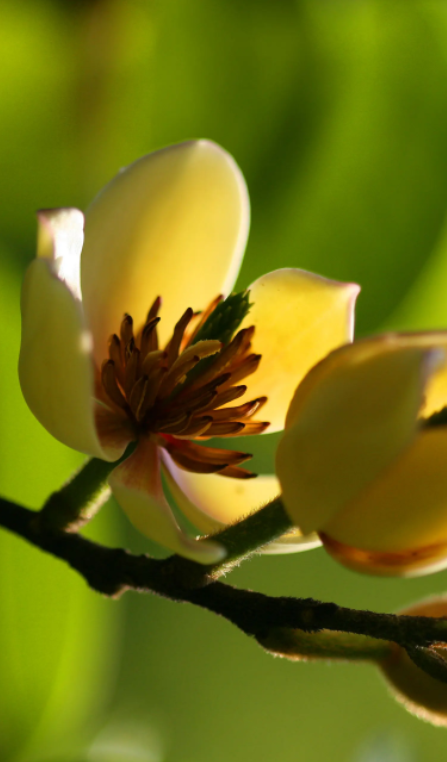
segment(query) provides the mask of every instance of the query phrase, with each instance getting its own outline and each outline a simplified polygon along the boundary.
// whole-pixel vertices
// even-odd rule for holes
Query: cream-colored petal
[[[128,445],[132,442],[136,441],[137,435],[132,423],[125,413],[117,412],[109,408],[102,402],[96,400],[95,407],[95,423],[97,435],[101,445],[109,460],[114,461],[119,459],[124,453]]]
[[[314,549],[320,547],[322,543],[318,535],[314,532],[306,535],[302,534],[300,530],[296,529],[273,542],[264,548],[262,552],[267,555],[289,554]]]
[[[41,424],[56,438],[73,449],[107,460],[113,460],[101,446],[96,433],[94,419],[93,380],[93,367],[90,353],[91,339],[86,329],[80,304],[65,284],[55,276],[49,259],[37,259],[29,265],[24,278],[21,303],[22,317],[22,333],[19,366],[19,374],[22,391],[29,407]]]
[[[385,469],[415,439],[417,414],[421,404],[426,379],[443,354],[440,350],[401,346],[393,335],[359,342],[336,351],[311,371],[297,390],[293,403],[293,414],[277,450],[276,465],[286,507],[296,524],[306,533],[316,530],[325,531],[328,523],[335,516]]]
[[[414,548],[403,551],[387,551],[365,550],[339,542],[325,533],[320,534],[325,549],[334,559],[349,569],[365,574],[377,576],[414,577],[435,573],[447,568],[447,543]]]
[[[164,471],[170,491],[180,509],[199,530],[205,533],[211,533],[219,531],[227,525],[240,520],[254,511],[262,507],[279,495],[280,489],[277,479],[272,475],[262,475],[253,479],[243,480],[219,476],[215,474],[198,474],[179,469],[167,453],[163,453]],[[266,547],[263,553],[290,553],[322,545],[317,535],[304,536],[296,529]]]
[[[422,410],[421,415],[427,417],[447,406],[447,331],[426,331],[424,332],[414,332],[395,334],[393,340],[398,343],[402,347],[416,347],[435,348],[442,349],[445,354],[445,359],[440,361],[428,380],[425,390]]]
[[[440,363],[430,377],[425,392],[424,404],[421,412],[423,416],[427,417],[447,406],[447,359]],[[436,332],[425,332],[417,334],[409,334],[401,339],[413,344],[417,343],[420,345],[442,348],[446,354],[447,358],[447,332],[443,331]]]
[[[80,273],[80,260],[83,242],[84,215],[76,208],[60,208],[56,209],[41,210],[37,213],[38,223],[37,248],[37,256],[52,260],[55,273],[59,279],[65,282],[75,296],[81,299]]]
[[[337,541],[362,549],[389,552],[409,551],[443,544],[447,557],[447,428],[440,426],[421,430],[412,445],[397,459],[371,484],[325,525],[325,532]]]
[[[295,389],[307,372],[332,350],[352,339],[354,307],[359,290],[357,285],[336,282],[298,269],[281,269],[263,276],[250,286],[250,302],[254,304],[241,327],[256,325],[252,351],[263,356],[258,370],[247,379],[248,389],[246,399],[268,395],[268,400],[262,410],[262,419],[270,422],[268,433],[284,428],[286,414]]]
[[[231,289],[237,275],[245,246],[249,224],[249,201],[244,179],[232,156],[210,141],[200,140],[175,145],[148,155],[121,171],[101,192],[86,213],[85,243],[82,255],[82,289],[86,312],[94,337],[97,360],[105,357],[107,336],[117,331],[124,312],[131,313],[137,327],[141,325],[155,297],[162,295],[163,304],[159,329],[162,341],[167,340],[174,325],[187,307],[197,310],[205,308],[212,298]]]
[[[184,514],[202,531],[207,533],[218,531],[228,524],[238,521],[280,495],[280,487],[275,476],[260,476],[247,480],[225,477],[214,474],[197,474],[178,468],[168,453],[163,452],[163,460],[170,489],[177,504]]]
[[[164,495],[161,480],[159,451],[156,445],[146,438],[141,438],[135,452],[114,470],[109,478],[111,488],[116,499],[136,528],[146,536],[175,552],[199,563],[210,564],[222,560],[225,556],[225,549],[215,542],[203,540],[199,541],[189,537],[179,527]]]

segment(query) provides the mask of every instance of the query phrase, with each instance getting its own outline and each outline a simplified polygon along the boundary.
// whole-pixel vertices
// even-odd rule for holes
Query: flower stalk
[[[93,518],[110,495],[110,488],[108,484],[108,478],[113,469],[131,455],[136,445],[131,443],[119,462],[112,463],[95,458],[89,459],[60,490],[53,493],[44,505],[39,514],[39,523],[50,531],[77,532]],[[279,497],[240,521],[232,524],[211,537],[223,545],[227,552],[224,560],[209,567],[200,567],[205,576],[215,579],[230,571],[238,563],[269,543],[277,539],[291,529],[292,523],[285,510]]]
[[[244,519],[226,528],[211,537],[225,547],[227,554],[223,561],[212,566],[211,577],[215,579],[227,573],[238,564],[265,546],[287,533],[293,526],[292,522],[285,510],[281,499],[278,497]]]
[[[117,464],[116,462],[112,463],[96,458],[91,458],[71,477],[61,489],[51,494],[39,513],[39,523],[49,530],[56,531],[77,532],[91,520],[98,512],[110,495],[110,488],[108,484],[108,477]],[[131,444],[118,463],[122,461],[130,455],[135,448],[135,444]]]

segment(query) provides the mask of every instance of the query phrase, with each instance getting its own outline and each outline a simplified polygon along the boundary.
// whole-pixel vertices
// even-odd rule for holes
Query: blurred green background
[[[190,137],[209,137],[233,153],[247,179],[252,201],[252,232],[239,283],[243,288],[264,271],[283,266],[303,267],[331,277],[358,281],[364,288],[358,304],[358,335],[388,328],[446,327],[447,321],[447,8],[445,1],[380,0],[54,0],[0,0],[0,314],[2,358],[0,380],[0,493],[36,508],[83,459],[50,438],[29,413],[21,397],[16,374],[20,324],[19,295],[24,268],[34,255],[35,211],[38,207],[85,206],[120,167],[155,148]],[[66,567],[2,531],[0,535],[0,761],[5,762],[240,762],[247,760],[294,762],[436,762],[447,754],[447,733],[408,716],[390,697],[378,673],[370,666],[294,664],[272,658],[224,621],[188,606],[130,593],[117,603],[100,598]],[[393,611],[428,594],[446,590],[447,572],[410,581],[364,578],[338,567],[321,549],[303,555],[257,558],[233,574],[232,583],[277,595],[303,595],[381,611]],[[105,542],[148,551],[111,500],[88,531]],[[277,439],[272,434],[256,442],[256,466],[268,472]]]

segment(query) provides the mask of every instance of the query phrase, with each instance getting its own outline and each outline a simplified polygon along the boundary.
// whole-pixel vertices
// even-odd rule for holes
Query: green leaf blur
[[[445,2],[416,0],[120,0],[3,0],[0,6],[0,197],[0,312],[2,328],[0,390],[0,491],[36,509],[81,461],[79,456],[51,439],[30,414],[21,397],[16,372],[19,338],[19,290],[24,268],[34,255],[35,209],[63,205],[84,207],[119,168],[151,150],[190,137],[209,137],[233,153],[247,179],[252,203],[252,233],[237,288],[246,289],[257,275],[282,266],[302,267],[336,279],[358,281],[363,287],[358,309],[358,332],[363,335],[382,328],[446,327],[447,319],[447,12]],[[0,533],[0,759],[9,762],[146,760],[150,762],[216,762],[277,759],[281,762],[372,759],[386,736],[388,750],[405,748],[410,759],[437,762],[447,753],[445,732],[416,722],[390,699],[378,675],[368,666],[292,664],[271,658],[229,625],[201,611],[136,594],[117,602],[101,600],[68,568],[5,533]],[[273,594],[309,596],[389,612],[425,595],[445,590],[446,572],[416,581],[365,579],[336,566],[321,550],[293,556],[257,558],[233,574],[234,583]],[[104,541],[147,553],[149,544],[136,535],[110,501],[91,528]],[[275,435],[256,442],[255,469],[272,469]],[[390,762],[403,756],[386,751]]]

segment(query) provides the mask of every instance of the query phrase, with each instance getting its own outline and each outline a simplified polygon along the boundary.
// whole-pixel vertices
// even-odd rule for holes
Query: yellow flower
[[[386,335],[360,341],[336,350],[313,368],[297,389],[288,412],[285,431],[277,450],[277,473],[281,484],[285,507],[304,533],[317,531],[329,553],[349,568],[375,574],[411,576],[429,573],[447,567],[447,428],[444,414],[433,416],[447,405],[447,332],[435,332],[407,335]]]
[[[205,140],[182,143],[147,155],[119,173],[101,192],[86,212],[84,242],[82,213],[72,208],[39,212],[38,256],[26,271],[22,295],[22,338],[19,371],[23,394],[34,415],[59,441],[86,454],[112,462],[121,457],[132,440],[138,442],[135,452],[113,470],[109,482],[116,498],[138,530],[176,552],[207,564],[222,558],[222,548],[211,541],[198,542],[179,527],[163,493],[162,472],[179,507],[202,532],[212,532],[250,512],[280,494],[276,476],[255,478],[239,465],[250,455],[201,445],[209,437],[249,434],[282,429],[296,381],[329,351],[351,339],[353,310],[357,286],[329,281],[296,269],[278,270],[258,279],[250,288],[251,310],[228,345],[214,339],[195,341],[199,322],[216,308],[218,295],[230,293],[240,266],[249,228],[249,201],[244,179],[233,159],[217,145]],[[314,536],[302,539],[297,531],[275,549],[293,550],[320,543]],[[263,405],[263,421],[251,418]],[[162,296],[161,321],[157,316]]]
[[[404,649],[395,644],[390,644],[391,654],[381,665],[382,670],[396,699],[403,704],[408,711],[420,718],[439,726],[447,726],[447,685],[429,675],[415,665]],[[442,595],[429,598],[402,610],[399,614],[410,616],[447,617],[447,595]],[[446,660],[446,646],[440,644],[433,647],[437,655]]]

